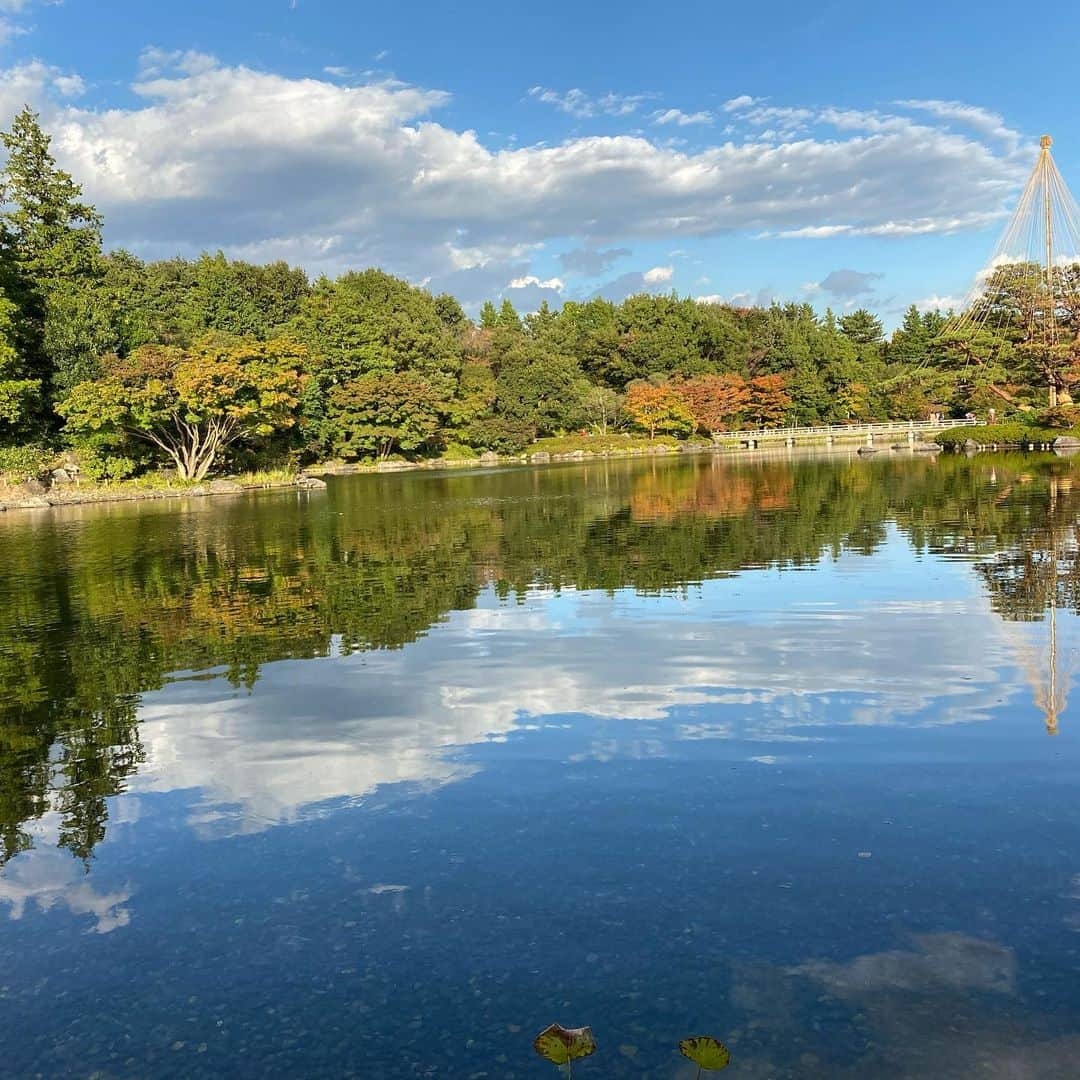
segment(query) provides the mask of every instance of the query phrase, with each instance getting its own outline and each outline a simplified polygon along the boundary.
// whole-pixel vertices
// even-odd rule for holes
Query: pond
[[[576,1077],[693,1077],[675,1046],[685,1035],[714,1034],[731,1047],[730,1077],[1074,1077],[1080,1044],[1080,751],[1068,697],[1080,642],[1080,465],[1054,456],[880,454],[868,458],[696,456],[338,478],[325,490],[0,515],[0,1058],[5,1076],[196,1077],[556,1077],[530,1044],[547,1024],[592,1025],[600,1050],[575,1070]]]

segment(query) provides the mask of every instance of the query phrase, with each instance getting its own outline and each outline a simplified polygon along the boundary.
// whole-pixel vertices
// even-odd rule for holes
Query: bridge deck
[[[945,419],[938,421],[901,421],[867,424],[855,424],[824,426],[797,426],[751,430],[713,432],[715,440],[761,441],[765,440],[840,439],[871,439],[876,435],[886,436],[929,435],[953,428],[984,425],[987,421],[960,419]]]

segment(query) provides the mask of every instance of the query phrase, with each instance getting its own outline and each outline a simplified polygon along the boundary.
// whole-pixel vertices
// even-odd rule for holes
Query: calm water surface
[[[545,1077],[556,1071],[531,1053],[531,1037],[549,1023],[592,1024],[601,1048],[579,1076],[692,1077],[673,1048],[680,1036],[710,1032],[732,1047],[731,1077],[1076,1077],[1080,1055],[1080,718],[1067,707],[1078,637],[1080,464],[1053,457],[895,456],[788,461],[702,458],[336,479],[326,491],[3,515],[0,521],[0,1072],[13,1077]]]

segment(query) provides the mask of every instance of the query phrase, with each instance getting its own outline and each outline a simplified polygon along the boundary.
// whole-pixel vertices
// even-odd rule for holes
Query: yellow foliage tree
[[[135,350],[126,358],[108,357],[102,378],[77,384],[57,407],[72,434],[111,433],[131,436],[155,445],[175,463],[180,479],[203,480],[225,448],[241,439],[266,436],[294,425],[303,383],[301,371],[306,358],[304,348],[290,339],[281,338],[266,342],[245,340],[228,342],[209,340],[189,349],[172,346],[148,345]]]

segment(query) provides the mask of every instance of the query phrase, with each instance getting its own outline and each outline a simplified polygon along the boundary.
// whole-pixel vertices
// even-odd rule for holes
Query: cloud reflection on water
[[[136,792],[196,789],[201,793],[191,823],[209,836],[254,831],[302,817],[306,809],[329,800],[366,797],[384,784],[408,783],[435,787],[464,779],[477,769],[460,750],[577,716],[647,722],[649,754],[685,754],[695,739],[737,739],[767,743],[820,741],[826,728],[949,725],[981,721],[1014,691],[1000,670],[1011,662],[1011,651],[985,601],[968,581],[967,596],[927,598],[926,569],[910,552],[893,552],[904,572],[890,599],[860,598],[847,579],[847,600],[820,600],[827,575],[777,575],[764,572],[705,584],[682,598],[577,592],[531,594],[523,604],[500,606],[489,592],[477,610],[458,612],[408,649],[267,665],[252,694],[236,691],[222,680],[181,680],[145,698],[140,716],[148,763],[131,784]],[[642,735],[638,725],[577,750],[576,757],[614,757]],[[870,588],[873,564],[853,557],[841,560],[839,573],[862,575]],[[938,568],[934,573],[967,574],[966,567]]]
[[[9,918],[16,921],[21,920],[32,906],[45,913],[62,904],[74,916],[90,916],[93,921],[90,931],[99,934],[106,934],[130,924],[131,910],[125,906],[134,894],[130,886],[105,892],[97,891],[83,865],[64,850],[55,846],[55,835],[59,826],[59,815],[50,812],[34,823],[33,831],[39,839],[51,838],[53,843],[42,843],[12,860],[0,877],[0,905],[7,905]]]

